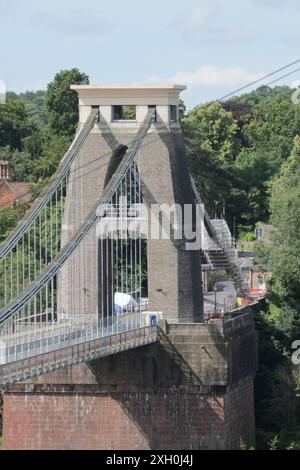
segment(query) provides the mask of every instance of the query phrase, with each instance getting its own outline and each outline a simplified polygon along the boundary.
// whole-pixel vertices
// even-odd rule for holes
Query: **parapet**
[[[100,108],[100,124],[101,119],[110,125],[120,127],[120,125],[133,127],[138,126],[142,123],[150,106],[156,108],[157,117],[166,124],[174,126],[179,126],[178,106],[180,93],[187,88],[182,85],[173,85],[101,85],[71,85],[71,89],[77,92],[79,97],[80,121],[80,125],[85,122],[92,108]]]

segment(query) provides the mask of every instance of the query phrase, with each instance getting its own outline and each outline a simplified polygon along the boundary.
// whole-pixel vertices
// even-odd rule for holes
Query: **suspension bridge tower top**
[[[71,89],[77,92],[79,97],[80,125],[84,124],[88,117],[92,108],[100,108],[100,124],[109,123],[110,127],[120,127],[120,125],[133,127],[139,127],[145,118],[149,108],[154,107],[157,115],[162,122],[173,127],[179,127],[178,108],[180,93],[187,88],[182,85],[129,85],[125,86],[117,85],[113,86],[97,85],[72,85]]]

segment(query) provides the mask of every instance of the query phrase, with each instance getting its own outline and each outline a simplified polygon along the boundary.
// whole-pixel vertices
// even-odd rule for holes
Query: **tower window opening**
[[[175,105],[170,105],[170,122],[177,122],[178,120],[178,113],[177,106]]]
[[[112,107],[112,120],[115,121],[125,120],[126,121],[136,120],[136,106],[134,105],[117,105]]]
[[[154,117],[154,121],[157,122],[157,114],[156,105],[149,105],[148,108],[149,110],[153,109],[155,110]]]
[[[97,122],[100,122],[100,106],[98,105],[92,105],[91,108],[93,110],[97,110],[98,112],[98,118]]]

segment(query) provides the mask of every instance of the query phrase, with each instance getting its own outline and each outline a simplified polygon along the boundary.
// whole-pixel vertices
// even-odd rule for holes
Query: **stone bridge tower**
[[[199,252],[185,250],[185,240],[148,240],[148,285],[150,309],[162,311],[164,316],[157,329],[155,342],[126,351],[115,352],[109,356],[66,367],[10,387],[4,392],[4,449],[58,449],[151,450],[239,449],[241,440],[250,444],[254,431],[254,404],[253,381],[256,369],[256,334],[254,328],[254,309],[250,306],[208,323],[202,321],[201,269]],[[71,87],[79,94],[80,124],[84,124],[93,106],[100,110],[100,120],[93,128],[72,172],[85,178],[72,178],[68,187],[62,240],[67,241],[84,220],[84,216],[94,205],[102,191],[109,171],[111,154],[132,141],[150,106],[156,107],[156,118],[144,142],[139,159],[139,171],[142,179],[144,200],[149,204],[192,204],[193,199],[183,140],[178,120],[178,99],[183,87],[177,86],[108,87],[83,85]],[[69,271],[74,271],[70,259],[60,280],[60,301],[65,311],[80,310],[83,304],[95,312],[98,307],[96,246],[91,244],[89,252],[82,253],[91,273],[84,291],[76,289],[81,273],[80,262],[75,277],[70,279]]]
[[[150,108],[155,108],[155,120],[144,140],[139,156],[139,171],[142,183],[143,202],[149,207],[153,204],[171,207],[177,204],[183,209],[185,204],[194,205],[195,198],[192,190],[184,143],[179,121],[178,103],[180,92],[186,88],[178,85],[146,86],[109,86],[75,85],[71,87],[79,94],[80,126],[84,124],[92,109],[99,109],[100,113],[99,121],[94,127],[72,169],[75,177],[71,176],[67,191],[67,196],[63,234],[63,241],[68,241],[83,221],[84,217],[96,202],[104,187],[111,158],[122,146],[126,146],[133,141]],[[200,248],[193,250],[186,250],[187,239],[174,239],[173,226],[171,232],[171,239],[148,239],[147,245],[149,309],[162,312],[165,319],[171,322],[198,322],[202,320],[203,310],[200,253]],[[88,310],[92,313],[99,309],[99,292],[97,292],[97,269],[95,255],[95,241],[91,241],[90,250],[78,255],[80,261],[71,259],[64,268],[60,283],[61,303],[61,311],[74,313],[81,308],[83,303],[89,303]],[[87,285],[83,288],[80,278],[87,265],[89,270]],[[74,271],[74,263],[79,264]]]

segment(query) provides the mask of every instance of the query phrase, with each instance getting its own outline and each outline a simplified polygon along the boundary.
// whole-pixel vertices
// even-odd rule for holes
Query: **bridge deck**
[[[112,355],[127,350],[133,349],[145,345],[157,342],[159,338],[158,326],[148,326],[129,331],[123,332],[86,342],[79,343],[65,348],[49,352],[29,358],[17,361],[0,367],[0,387],[4,387],[13,383],[26,380],[51,372],[68,367],[72,365],[90,361],[99,358]]]

